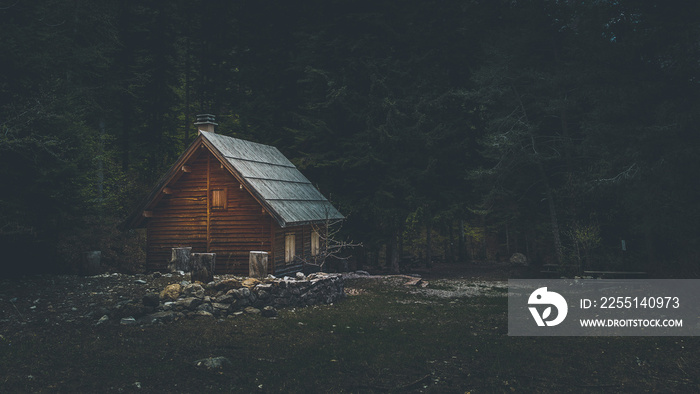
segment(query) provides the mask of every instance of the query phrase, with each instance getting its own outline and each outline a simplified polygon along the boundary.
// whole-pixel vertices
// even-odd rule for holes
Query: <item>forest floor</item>
[[[42,276],[0,280],[0,392],[193,392],[197,391],[264,392],[472,392],[700,392],[700,337],[508,337],[507,332],[507,278],[527,274],[502,266],[437,266],[423,275],[428,286],[406,286],[406,277],[378,276],[346,278],[346,299],[336,304],[281,310],[278,317],[271,319],[246,314],[224,319],[199,316],[151,326],[123,326],[116,323],[96,325],[103,313],[116,304],[183,280],[179,276],[154,278],[150,275]],[[224,356],[223,367],[199,368],[197,360]]]

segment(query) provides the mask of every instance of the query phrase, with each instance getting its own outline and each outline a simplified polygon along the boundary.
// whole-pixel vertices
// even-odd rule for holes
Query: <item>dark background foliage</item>
[[[221,133],[277,146],[349,217],[343,231],[365,247],[354,256],[359,264],[395,266],[399,260],[474,262],[507,260],[512,252],[523,252],[536,264],[559,264],[578,271],[588,268],[644,270],[670,276],[698,275],[699,104],[700,6],[696,1],[671,0],[388,1],[134,1],[113,2],[17,1],[0,3],[0,245],[4,270],[64,271],[73,269],[82,250],[102,250],[104,263],[126,271],[141,269],[143,233],[116,227],[196,135],[194,114],[216,113]]]

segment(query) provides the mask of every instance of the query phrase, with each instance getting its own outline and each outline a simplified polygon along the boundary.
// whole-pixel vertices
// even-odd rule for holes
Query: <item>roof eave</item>
[[[171,182],[179,172],[181,167],[187,162],[198,148],[203,140],[201,133],[188,147],[178,159],[170,168],[156,183],[149,194],[137,206],[120,226],[126,229],[141,228],[145,227],[145,218],[143,215],[144,210],[155,202],[162,193],[167,184]]]

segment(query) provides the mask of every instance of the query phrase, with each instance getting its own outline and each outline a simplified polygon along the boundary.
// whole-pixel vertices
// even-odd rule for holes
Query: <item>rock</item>
[[[301,280],[305,280],[306,278],[306,277],[303,272],[297,272],[295,275],[296,279]]]
[[[262,309],[261,314],[264,317],[276,317],[278,316],[278,312],[274,307],[270,306],[266,306]]]
[[[229,291],[227,294],[232,295],[237,298],[240,299],[245,299],[249,297],[251,293],[249,288],[243,287],[242,288]]]
[[[211,304],[207,303],[203,303],[196,308],[198,312],[199,311],[203,311],[205,312],[212,313],[213,312],[213,308]]]
[[[258,284],[261,283],[260,280],[259,280],[255,278],[247,278],[242,282],[242,286],[243,286],[246,288],[250,288],[254,287]]]
[[[160,294],[160,299],[165,300],[171,300],[173,301],[177,299],[181,293],[182,289],[182,285],[175,283],[177,284],[171,284],[165,287],[165,288]]]
[[[150,293],[145,294],[142,299],[143,306],[144,305],[150,307],[158,307],[160,303],[160,298],[158,294],[150,292]]]
[[[225,367],[232,365],[231,361],[226,358],[222,356],[217,357],[212,357],[198,360],[194,362],[194,365],[199,368],[212,369],[222,369]]]
[[[422,282],[422,280],[419,276],[418,278],[414,278],[409,280],[405,283],[403,284],[406,286],[419,286]]]
[[[245,313],[253,315],[257,315],[261,313],[261,310],[250,306],[244,309]]]
[[[355,274],[362,276],[368,276],[370,275],[367,271],[359,270],[354,272],[356,273]]]
[[[216,298],[218,303],[226,304],[230,304],[235,301],[235,296],[231,294],[227,294]]]
[[[97,322],[96,325],[101,325],[107,323],[109,321],[109,317],[107,315],[103,315]]]
[[[194,297],[185,297],[187,298],[182,298],[178,299],[175,303],[176,306],[179,306],[187,310],[194,310],[200,306],[203,302],[200,298]]]
[[[152,278],[156,279],[161,277],[163,275],[160,272],[156,271],[152,273]]]
[[[185,286],[182,292],[185,296],[193,296],[199,298],[203,298],[205,293],[205,290],[203,286],[199,284],[190,284],[186,286]]]
[[[144,280],[142,279],[138,279],[134,281],[134,283],[139,284],[146,284],[148,283]]]
[[[528,266],[528,261],[526,256],[524,254],[520,253],[514,253],[510,258],[510,263],[516,265]]]
[[[123,325],[127,326],[136,325],[137,323],[135,318],[133,317],[125,317],[120,320],[120,324]]]
[[[243,286],[240,280],[236,279],[225,279],[225,280],[218,282],[213,286],[216,291],[228,292],[230,290],[239,288]]]
[[[195,312],[195,316],[210,317],[214,318],[214,315],[210,312],[202,310]]]
[[[236,300],[235,307],[238,308],[243,308],[250,305],[250,302],[248,298],[243,298]],[[234,305],[233,303],[232,305]]]
[[[151,324],[155,324],[163,322],[169,322],[174,320],[179,315],[175,312],[171,311],[161,311],[145,316],[140,319],[143,323]]]
[[[214,303],[211,304],[213,309],[225,313],[230,309],[230,304]]]
[[[139,303],[130,300],[129,302],[122,305],[114,310],[115,315],[119,317],[139,317],[144,315],[153,311],[154,307],[149,307]]]
[[[270,296],[269,293],[264,290],[259,290],[257,294],[257,297],[261,300],[267,300],[269,297]]]

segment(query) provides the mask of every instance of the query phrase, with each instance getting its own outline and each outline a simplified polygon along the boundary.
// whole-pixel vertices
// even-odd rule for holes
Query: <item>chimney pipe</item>
[[[193,124],[197,126],[199,131],[203,131],[208,132],[215,133],[215,128],[218,124],[215,121],[215,116],[211,114],[198,114],[196,117],[197,121]]]

